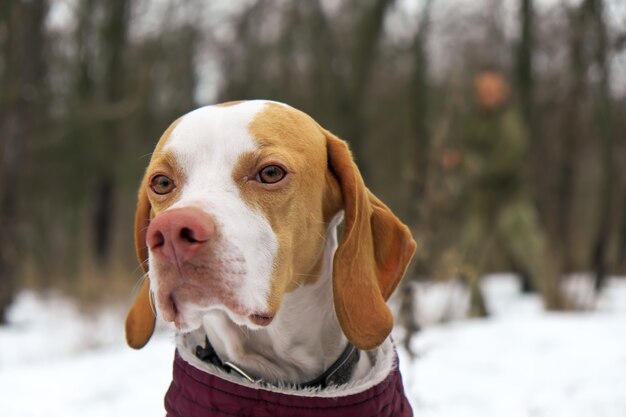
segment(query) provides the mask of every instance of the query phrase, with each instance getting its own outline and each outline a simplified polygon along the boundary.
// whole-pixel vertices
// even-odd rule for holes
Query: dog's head
[[[391,331],[392,316],[385,302],[402,277],[415,249],[409,230],[365,186],[346,143],[322,128],[306,114],[283,104],[263,101],[247,101],[200,108],[175,121],[162,136],[153,154],[140,188],[136,214],[135,235],[138,258],[148,276],[128,315],[126,325],[127,341],[131,347],[140,348],[149,340],[154,328],[153,298],[158,314],[184,332],[200,327],[203,314],[212,309],[221,309],[236,323],[253,329],[269,325],[279,309],[283,295],[317,278],[322,265],[322,251],[329,223],[343,210],[345,218],[344,232],[333,262],[333,288],[335,309],[342,329],[351,342],[362,349],[370,349],[381,344]]]

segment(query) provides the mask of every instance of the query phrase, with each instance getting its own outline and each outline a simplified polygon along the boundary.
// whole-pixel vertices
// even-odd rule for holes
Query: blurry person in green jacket
[[[471,294],[470,316],[488,316],[488,309],[480,288],[480,278],[485,272],[486,259],[495,246],[504,250],[513,263],[528,279],[537,290],[543,273],[544,239],[543,232],[539,225],[529,188],[527,173],[529,162],[529,138],[520,114],[510,101],[509,87],[502,73],[496,69],[491,68],[478,71],[473,80],[476,109],[464,127],[462,142],[457,152],[450,150],[444,153],[442,161],[444,168],[459,168],[461,176],[461,200],[463,221],[458,240],[463,274],[469,285]]]

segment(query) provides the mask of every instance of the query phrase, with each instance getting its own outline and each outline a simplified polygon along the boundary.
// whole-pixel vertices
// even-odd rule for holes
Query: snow
[[[536,297],[520,295],[515,279],[509,276],[495,276],[485,280],[485,290],[493,315],[485,320],[457,320],[435,325],[433,320],[411,342],[417,357],[412,361],[406,352],[400,351],[401,367],[406,389],[417,416],[474,417],[516,417],[567,416],[626,417],[626,279],[613,279],[593,312],[563,313],[544,313]],[[71,301],[59,295],[41,295],[24,291],[11,309],[9,326],[0,329],[0,416],[17,417],[49,416],[55,417],[130,415],[153,416],[163,415],[163,397],[170,381],[174,345],[172,334],[162,328],[144,350],[134,352],[123,344],[123,307],[114,306],[86,314]],[[435,311],[440,304],[466,305],[460,289],[431,284],[418,290],[420,310]],[[446,299],[446,291],[453,295]]]
[[[626,281],[612,280],[596,311],[580,313],[544,313],[536,297],[520,295],[515,280],[509,277],[493,277],[484,284],[493,316],[485,320],[466,320],[428,327],[413,340],[412,347],[418,358],[411,363],[405,352],[401,357],[401,368],[409,396],[417,416],[486,417],[490,416],[525,417],[570,417],[577,416],[626,417]]]
[[[174,348],[173,338],[161,331],[142,351],[134,351],[124,345],[123,325],[124,311],[118,306],[88,314],[83,313],[69,300],[57,295],[41,296],[31,292],[24,292],[17,299],[10,312],[10,326],[0,329],[0,417],[50,417],[149,416],[164,415],[163,396],[169,384]]]

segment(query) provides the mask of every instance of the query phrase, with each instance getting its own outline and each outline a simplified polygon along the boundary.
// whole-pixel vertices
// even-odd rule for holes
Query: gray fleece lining
[[[205,335],[202,329],[189,333],[176,335],[176,343],[179,354],[185,361],[201,371],[214,375],[231,382],[256,389],[264,389],[268,391],[292,395],[311,397],[340,397],[360,393],[382,382],[396,366],[395,351],[392,341],[388,337],[383,344],[376,349],[362,353],[370,356],[371,361],[374,365],[363,377],[340,386],[333,386],[323,389],[318,388],[298,389],[291,385],[282,385],[278,386],[254,384],[239,377],[228,374],[212,365],[203,362],[195,356],[195,348],[199,345],[204,345]]]

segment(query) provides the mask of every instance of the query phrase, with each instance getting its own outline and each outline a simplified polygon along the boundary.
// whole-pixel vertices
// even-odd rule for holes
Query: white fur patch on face
[[[233,171],[242,154],[257,149],[257,144],[247,128],[255,116],[265,105],[267,101],[251,101],[227,106],[207,106],[191,112],[184,116],[172,132],[163,149],[173,154],[185,178],[179,199],[170,209],[193,206],[202,209],[213,219],[217,230],[215,252],[225,273],[224,279],[231,281],[236,289],[236,301],[246,313],[267,311],[274,259],[278,248],[277,238],[265,216],[243,200],[233,177]],[[207,305],[181,306],[181,313],[195,316],[188,318],[195,324]],[[226,311],[236,323],[256,327],[251,323],[230,311]],[[156,278],[153,289],[158,289],[158,275],[150,279]],[[227,276],[232,269],[238,271]],[[240,263],[230,267],[228,263]],[[219,308],[224,306],[208,306]]]

